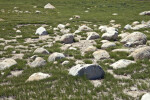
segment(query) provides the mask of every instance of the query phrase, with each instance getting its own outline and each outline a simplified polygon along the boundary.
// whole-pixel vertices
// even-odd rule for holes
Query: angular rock
[[[96,50],[93,54],[94,58],[97,60],[108,59],[110,57],[109,53],[105,50],[98,50],[97,52]]]
[[[66,44],[73,43],[74,41],[74,36],[71,34],[66,34],[61,37],[61,41]]]
[[[88,36],[86,40],[92,40],[100,38],[99,34],[95,32],[87,32]]]
[[[101,48],[104,49],[106,49],[111,47],[115,47],[117,45],[115,43],[111,42],[107,42],[103,44],[102,44]]]
[[[45,50],[47,49],[42,48],[38,48],[34,51],[34,55],[35,53],[40,54],[49,54],[49,51]]]
[[[44,79],[51,77],[49,76],[51,75],[47,74],[41,72],[37,72],[37,73],[32,74],[27,80],[26,82],[33,81],[38,81]]]
[[[49,3],[45,5],[44,8],[45,9],[55,9],[55,7]]]
[[[104,72],[102,68],[98,65],[92,64],[79,64],[75,66],[74,66],[69,70],[69,74],[73,76],[84,76],[85,74],[86,78],[87,78],[91,80],[96,79],[100,79],[104,78],[105,73]]]
[[[135,61],[134,61],[123,59],[120,60],[110,65],[111,67],[112,65],[113,69],[115,69],[124,68],[133,63],[135,63]]]
[[[31,67],[40,67],[46,65],[46,61],[42,58],[40,57],[36,57],[36,59],[30,64],[28,65]]]
[[[48,60],[49,62],[58,60],[64,58],[65,58],[64,54],[56,52],[52,54],[48,57]]]
[[[17,64],[17,62],[13,59],[9,58],[7,59],[6,59],[1,62],[0,63],[0,70],[3,70],[11,67],[12,66]]]
[[[37,29],[35,34],[40,35],[47,35],[48,33],[44,27],[40,27]]]
[[[150,93],[147,93],[143,95],[141,99],[142,100],[150,100]]]
[[[144,34],[140,32],[134,32],[132,33],[121,40],[121,42],[125,44],[125,46],[130,47],[140,45],[146,44],[147,40],[147,36]]]

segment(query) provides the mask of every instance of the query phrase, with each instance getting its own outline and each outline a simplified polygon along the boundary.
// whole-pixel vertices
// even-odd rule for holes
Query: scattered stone
[[[20,30],[16,30],[16,33],[21,33],[21,31]]]
[[[114,52],[124,52],[129,53],[131,51],[128,49],[115,49],[111,51]]]
[[[3,21],[5,20],[0,18],[0,22]]]
[[[95,86],[93,87],[98,87],[102,85],[102,81],[100,80],[91,80],[91,83]]]
[[[132,26],[128,24],[126,25],[125,25],[124,29],[127,30],[133,29],[132,28]]]
[[[62,65],[66,65],[69,64],[69,61],[66,61],[62,62]]]
[[[37,29],[35,34],[40,35],[47,35],[48,33],[44,27],[40,27]]]
[[[5,46],[4,49],[5,50],[9,49],[13,49],[14,47],[15,46],[7,45],[9,46]]]
[[[52,54],[48,57],[48,60],[49,62],[58,60],[64,58],[65,58],[64,54],[56,52]]]
[[[141,99],[142,100],[150,100],[150,93],[147,93],[143,95]]]
[[[15,97],[11,96],[7,97],[0,97],[0,100],[16,100]]]
[[[131,34],[127,32],[123,33],[122,33],[117,36],[121,37],[121,39],[125,38],[127,36]]]
[[[141,22],[135,21],[131,24],[134,26],[139,24]]]
[[[30,64],[29,65],[29,66],[34,68],[35,67],[40,67],[46,65],[46,61],[42,58],[40,57],[36,57],[34,61]]]
[[[82,60],[78,60],[74,63],[77,64],[85,64]]]
[[[119,14],[117,13],[113,13],[114,14],[111,14],[115,16]]]
[[[66,44],[73,43],[74,41],[74,36],[71,34],[66,34],[61,37],[61,41]]]
[[[110,57],[109,53],[105,50],[98,50],[97,52],[96,50],[93,54],[94,58],[97,60],[108,59]]]
[[[103,43],[101,47],[102,49],[106,49],[111,47],[115,47],[117,45],[113,42],[105,42],[107,43]]]
[[[148,37],[144,34],[140,32],[134,32],[132,33],[121,40],[121,42],[125,44],[125,46],[130,47],[140,45],[146,44],[147,38]]]
[[[105,74],[103,70],[99,65],[91,64],[79,64],[75,66],[74,66],[69,70],[69,74],[73,76],[84,76],[84,75],[89,79],[91,80],[96,79],[100,79],[104,78],[104,74]]]
[[[37,81],[51,77],[49,74],[46,74],[41,72],[37,72],[37,73],[32,74],[27,80],[26,82],[33,81]]]
[[[23,59],[24,55],[25,54],[13,54],[12,60],[13,59]]]
[[[88,37],[87,38],[86,40],[91,40],[100,38],[99,34],[95,32],[87,32]]]
[[[97,50],[97,48],[93,46],[90,46],[86,48],[84,52],[86,53],[89,52],[93,52]]]
[[[44,8],[45,9],[55,9],[55,7],[49,3],[45,5]]]
[[[88,32],[93,30],[89,27],[85,25],[83,25],[79,27],[78,30],[79,31],[81,32],[84,31]]]
[[[65,29],[65,25],[61,24],[60,24],[56,27],[60,29]]]
[[[11,75],[16,77],[22,74],[23,70],[18,70],[14,71],[11,71]]]
[[[138,14],[140,15],[150,15],[150,11],[145,11],[140,13]]]
[[[17,64],[17,62],[13,59],[9,58],[7,59],[6,59],[0,62],[0,70],[5,70],[3,69],[10,68],[12,66]]]
[[[78,49],[74,47],[70,47],[69,50],[76,50]]]
[[[40,54],[49,54],[49,51],[45,50],[47,49],[42,48],[38,48],[34,51],[34,55],[35,53]]]
[[[135,63],[135,61],[134,61],[123,59],[120,60],[110,65],[111,67],[112,65],[113,69],[115,69],[124,68],[133,63]]]

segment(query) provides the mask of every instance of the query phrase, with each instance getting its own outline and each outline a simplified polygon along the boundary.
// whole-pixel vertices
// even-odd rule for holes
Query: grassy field
[[[12,52],[15,48],[4,50],[4,47],[10,45],[14,46],[21,45],[28,46],[31,52],[22,52],[25,54],[24,59],[20,60],[16,60],[18,64],[9,69],[0,72],[0,97],[13,97],[17,100],[69,100],[67,99],[76,100],[140,100],[142,95],[135,98],[131,96],[124,93],[124,89],[130,90],[131,87],[137,87],[139,91],[150,92],[150,61],[148,60],[139,61],[138,60],[136,64],[132,64],[126,68],[113,70],[116,75],[131,75],[131,79],[119,79],[115,78],[109,73],[106,71],[113,69],[108,65],[122,58],[127,59],[134,59],[130,57],[126,57],[130,54],[126,53],[111,53],[110,55],[115,61],[110,60],[100,61],[98,62],[102,67],[106,73],[105,77],[102,81],[102,85],[99,87],[94,87],[92,83],[84,77],[73,77],[68,74],[68,69],[74,65],[76,60],[83,59],[85,63],[92,63],[91,58],[94,58],[90,53],[84,56],[81,56],[80,50],[74,51],[72,50],[64,51],[60,49],[61,43],[57,42],[51,47],[46,48],[50,53],[57,52],[61,52],[71,56],[74,56],[75,60],[68,59],[70,63],[64,66],[60,64],[66,59],[59,60],[57,64],[52,63],[48,62],[46,66],[38,68],[30,68],[27,64],[26,58],[27,59],[34,55],[33,52],[36,49],[32,49],[28,43],[24,43],[26,38],[38,38],[38,36],[34,34],[38,27],[44,24],[48,25],[46,28],[50,36],[54,37],[52,28],[57,26],[59,23],[64,24],[69,23],[71,24],[70,28],[73,33],[78,27],[76,25],[86,24],[83,21],[91,22],[91,28],[93,24],[94,25],[108,25],[110,20],[115,20],[117,24],[121,24],[122,28],[118,31],[120,32],[126,24],[131,24],[135,21],[146,21],[150,20],[150,16],[139,16],[139,12],[150,10],[150,0],[0,0],[0,19],[3,19],[5,21],[0,21],[0,38],[5,38],[3,39],[10,40],[15,39],[16,36],[22,35],[22,37],[18,38],[16,42],[10,42],[4,45],[0,45],[0,51],[4,51],[4,54],[0,54],[0,58],[7,57],[5,58],[12,57]],[[39,81],[29,82],[27,83],[25,82],[31,74],[36,72],[50,73],[53,77]],[[20,76],[16,77],[9,78],[10,72],[15,70],[24,70]],[[43,8],[49,2],[57,8],[53,10],[48,10]],[[72,20],[68,20],[75,15],[80,15],[81,19]],[[40,41],[35,44],[41,46],[48,43],[45,41]],[[145,30],[139,30],[147,35],[148,39],[150,39],[150,33],[145,32]],[[97,43],[96,48],[101,46],[100,39],[95,42]],[[47,59],[49,55],[38,55],[46,59]],[[15,28],[21,30],[21,33],[16,33]],[[32,25],[24,26],[17,28],[17,25],[26,25],[28,24]],[[36,10],[42,11],[39,14],[35,13]],[[18,13],[14,11],[17,10],[24,12],[22,13]],[[118,16],[113,16],[112,13],[118,13]],[[101,36],[102,33],[95,29]],[[116,48],[118,48],[123,45],[119,44]],[[0,39],[0,43],[4,43],[4,41]],[[20,54],[21,50],[15,50]],[[38,8],[34,8],[35,5]],[[87,10],[90,12],[85,12]],[[150,29],[146,30],[150,31]],[[1,74],[4,73],[4,75]]]

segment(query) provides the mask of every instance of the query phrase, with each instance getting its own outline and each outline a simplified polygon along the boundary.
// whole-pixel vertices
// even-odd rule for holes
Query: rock
[[[114,14],[111,14],[115,16],[119,14],[117,13],[113,13]]]
[[[122,39],[129,35],[131,33],[125,32],[126,33],[122,33],[117,36],[121,37],[121,39]]]
[[[7,59],[6,59],[0,62],[0,70],[5,70],[3,69],[10,68],[12,66],[17,64],[17,62],[13,59],[9,58]]]
[[[141,22],[135,21],[131,24],[134,26],[139,24]]]
[[[76,60],[75,64],[84,64],[86,63],[81,60]]]
[[[46,61],[42,58],[40,57],[36,57],[34,61],[30,64],[28,65],[31,67],[40,67],[46,65]]]
[[[49,51],[45,50],[47,49],[42,48],[38,48],[34,51],[34,55],[35,53],[40,54],[49,54]]]
[[[136,60],[150,59],[150,47],[148,46],[146,47],[142,47],[137,49],[133,52],[129,55],[131,56]]]
[[[140,13],[138,14],[140,15],[150,15],[150,11],[145,11]]]
[[[120,60],[110,65],[111,67],[112,65],[113,69],[115,69],[124,68],[133,63],[135,63],[135,61],[134,61],[123,59]]]
[[[150,100],[150,93],[147,93],[143,95],[141,99],[142,100]]]
[[[124,29],[127,30],[133,29],[132,28],[132,26],[128,24],[126,25],[125,25]]]
[[[49,74],[41,73],[43,72],[39,72],[37,73],[32,74],[29,78],[28,78],[26,82],[33,81],[37,81],[48,78],[51,76]]]
[[[100,32],[106,32],[106,31],[108,27],[105,25],[104,26],[100,26],[99,29],[100,30],[102,31]]]
[[[49,62],[58,60],[64,58],[65,58],[64,54],[56,52],[52,54],[48,57],[48,60]]]
[[[97,48],[93,46],[90,46],[86,48],[84,52],[86,53],[89,52],[93,52],[97,50]]]
[[[66,34],[62,36],[60,40],[64,43],[67,44],[75,42],[74,41],[74,36],[71,34]]]
[[[21,31],[20,30],[16,30],[16,33],[21,33]]]
[[[114,52],[124,52],[129,53],[131,51],[128,49],[115,49],[111,51]]]
[[[105,74],[103,70],[99,65],[91,64],[79,64],[75,66],[74,66],[69,70],[69,74],[73,76],[84,76],[84,75],[89,79],[91,80],[96,79],[100,79],[104,78],[104,74]]]
[[[69,47],[69,50],[77,50],[77,48],[73,47]]]
[[[64,65],[70,64],[69,63],[69,61],[65,61],[61,64]]]
[[[88,32],[93,30],[89,27],[85,25],[83,25],[79,27],[78,30],[79,31],[81,32],[84,31]]]
[[[71,29],[61,29],[60,32],[64,34],[69,34],[70,30]]]
[[[60,29],[65,29],[65,25],[61,24],[60,24],[56,27]]]
[[[148,37],[144,34],[140,32],[134,32],[132,33],[121,40],[121,42],[125,44],[125,46],[130,47],[140,45],[146,44],[147,38]]]
[[[47,35],[48,33],[44,27],[40,27],[37,29],[35,34],[40,35]]]
[[[110,57],[109,53],[105,50],[98,50],[97,52],[96,50],[93,54],[94,58],[97,60],[108,59]]]
[[[107,42],[103,44],[102,44],[101,48],[104,49],[106,49],[111,47],[115,47],[117,45],[115,43],[111,42]]]
[[[23,70],[18,70],[14,71],[11,71],[11,75],[16,77],[22,74]]]
[[[14,47],[15,46],[7,45],[9,46],[5,46],[4,49],[5,50],[9,49],[13,49]]]
[[[109,40],[116,40],[118,37],[118,32],[116,28],[110,27],[106,29],[106,34],[105,32],[102,36],[102,39]]]
[[[13,57],[11,58],[16,59],[23,59],[24,55],[25,54],[13,54]]]
[[[99,34],[95,32],[87,32],[88,37],[87,38],[86,40],[92,40],[100,38]]]
[[[55,9],[55,7],[49,3],[45,5],[44,8],[45,9]]]
[[[145,28],[149,28],[150,26],[144,23],[145,24],[134,25],[136,26],[132,27],[132,30],[137,30]]]

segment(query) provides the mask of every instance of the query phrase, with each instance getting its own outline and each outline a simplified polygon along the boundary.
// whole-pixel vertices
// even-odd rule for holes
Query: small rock
[[[79,27],[78,30],[78,31],[82,32],[83,31],[89,32],[87,31],[91,31],[93,30],[89,27],[85,25],[83,25]]]
[[[109,53],[105,50],[98,50],[97,52],[96,50],[93,54],[94,58],[97,60],[108,59],[110,57]]]
[[[49,51],[45,50],[47,49],[42,48],[38,48],[34,51],[34,55],[35,53],[40,54],[49,54]]]
[[[87,32],[88,36],[86,40],[91,40],[100,38],[99,34],[95,32]]]
[[[63,65],[67,65],[69,62],[70,61],[65,61],[61,64]]]
[[[132,26],[128,24],[126,25],[125,25],[124,29],[127,30],[133,29],[132,28]]]
[[[37,29],[35,34],[40,35],[47,35],[48,33],[44,27],[40,27]]]
[[[65,58],[64,54],[56,52],[52,54],[48,57],[48,60],[49,62],[58,60],[64,58]]]
[[[61,37],[61,41],[66,44],[73,43],[74,41],[74,36],[71,34],[66,34]]]
[[[46,61],[42,58],[40,57],[36,57],[36,59],[30,64],[28,65],[31,67],[40,67],[46,65]]]
[[[97,48],[93,46],[90,46],[86,48],[84,52],[86,53],[89,52],[93,52],[97,50]]]
[[[56,27],[60,29],[65,29],[65,25],[61,24],[60,24]]]
[[[0,70],[5,70],[3,69],[10,68],[12,66],[17,64],[17,62],[13,59],[9,58],[7,59],[6,59],[0,62]]]
[[[104,49],[106,49],[111,47],[115,47],[117,45],[115,43],[111,42],[107,42],[103,44],[102,44],[101,48]]]
[[[150,15],[150,11],[145,11],[140,13],[138,14],[140,15]]]
[[[45,5],[44,8],[45,9],[55,9],[55,7],[49,3]]]

